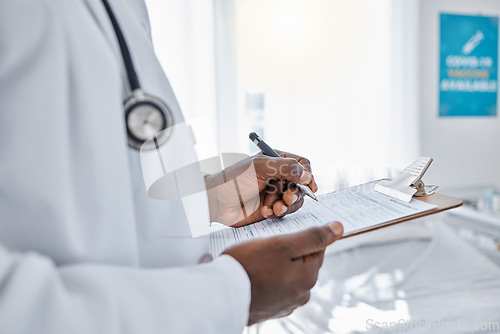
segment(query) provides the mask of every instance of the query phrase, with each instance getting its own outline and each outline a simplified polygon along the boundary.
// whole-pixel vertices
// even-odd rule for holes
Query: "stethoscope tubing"
[[[101,0],[110,18],[113,27],[115,31],[120,48],[122,56],[124,62],[131,91],[134,91],[141,88],[140,84],[130,52],[124,36],[116,18],[112,9],[107,0]]]

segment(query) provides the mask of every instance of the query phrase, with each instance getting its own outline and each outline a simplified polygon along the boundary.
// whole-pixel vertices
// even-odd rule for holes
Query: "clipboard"
[[[423,212],[408,216],[402,218],[389,221],[376,225],[371,226],[365,229],[357,231],[350,233],[344,234],[341,239],[345,239],[351,237],[362,234],[380,229],[412,220],[428,216],[459,207],[463,204],[463,201],[460,199],[438,193],[433,193],[433,194],[420,197],[416,198],[418,200],[437,206],[436,208]],[[369,183],[375,183],[376,181]]]
[[[344,239],[415,219],[431,215],[458,207],[463,204],[462,200],[434,192],[437,186],[427,186],[420,179],[427,169],[432,159],[428,158],[420,158],[413,164],[403,171],[401,175],[391,180],[385,179],[373,181],[365,184],[321,195],[318,202],[308,201],[299,212],[277,219],[267,219],[251,224],[234,228],[222,226],[213,226],[213,230],[210,234],[210,253],[215,256],[221,253],[226,248],[241,242],[258,238],[264,238],[298,232],[314,226],[320,226],[329,222],[337,220],[344,224],[344,234],[341,239]],[[349,220],[353,221],[357,219],[355,214],[367,214],[365,205],[371,200],[385,208],[391,207],[400,209],[408,204],[417,210],[408,214],[389,214],[385,212],[387,217],[352,230],[352,223],[348,229]],[[413,198],[419,201],[430,204],[434,207],[422,211],[418,209],[423,203],[416,205],[410,203]],[[335,203],[336,207],[351,215],[349,219],[337,211],[331,209],[330,205]],[[366,185],[380,184],[383,191],[377,191],[374,186],[366,189]],[[336,197],[346,191],[353,191],[346,197],[340,198]],[[347,207],[346,203],[355,203],[353,207]],[[355,187],[365,187],[356,192]]]
[[[374,190],[383,194],[402,201],[409,202],[414,198],[423,202],[436,206],[436,208],[397,219],[391,220],[377,225],[373,225],[364,229],[345,234],[342,238],[346,238],[372,231],[404,222],[427,216],[462,206],[463,201],[459,199],[434,192],[438,187],[434,185],[425,185],[422,178],[434,159],[427,157],[421,157],[406,168],[396,177],[392,180],[386,179],[370,182],[375,184]]]

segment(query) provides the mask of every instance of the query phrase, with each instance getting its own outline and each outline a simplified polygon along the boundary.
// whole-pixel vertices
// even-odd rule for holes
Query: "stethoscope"
[[[116,34],[125,66],[132,95],[124,101],[125,120],[127,129],[128,141],[129,146],[139,150],[144,149],[157,149],[168,140],[172,133],[173,117],[172,113],[167,105],[159,99],[153,96],[146,94],[141,88],[137,74],[127,45],[125,39],[114,14],[107,0],[102,0],[110,19]]]

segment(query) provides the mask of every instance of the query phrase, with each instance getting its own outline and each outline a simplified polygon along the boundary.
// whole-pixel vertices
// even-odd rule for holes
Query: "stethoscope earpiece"
[[[163,144],[170,138],[174,121],[172,112],[166,104],[159,99],[143,92],[141,88],[129,50],[122,32],[110,6],[107,0],[102,0],[104,6],[109,16],[117,37],[125,66],[130,87],[133,95],[124,101],[125,119],[127,130],[129,146],[139,150],[159,148]]]

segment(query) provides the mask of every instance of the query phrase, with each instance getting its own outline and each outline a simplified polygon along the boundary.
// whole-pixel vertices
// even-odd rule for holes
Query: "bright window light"
[[[408,3],[386,0],[147,0],[151,18],[153,37],[158,56],[167,73],[188,121],[193,118],[203,125],[196,131],[201,143],[212,143],[202,150],[207,156],[217,151],[255,153],[256,149],[248,140],[248,133],[255,130],[273,147],[305,156],[311,160],[321,193],[389,176],[414,161],[418,154],[417,93],[412,80],[417,77],[415,51],[405,49],[414,41],[408,35],[414,11],[407,9]],[[211,136],[218,140],[204,140]]]

